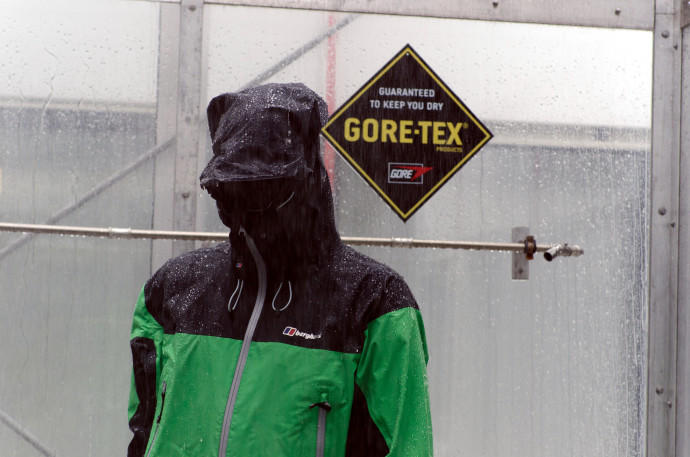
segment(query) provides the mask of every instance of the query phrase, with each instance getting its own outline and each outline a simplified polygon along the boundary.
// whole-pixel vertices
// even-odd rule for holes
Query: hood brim
[[[279,179],[297,179],[302,175],[307,167],[304,157],[297,157],[291,162],[279,164],[274,163],[263,167],[259,164],[254,163],[249,165],[245,163],[236,161],[232,156],[224,155],[216,155],[209,162],[203,171],[200,177],[200,184],[203,189],[208,190],[227,184],[242,182],[257,181]]]

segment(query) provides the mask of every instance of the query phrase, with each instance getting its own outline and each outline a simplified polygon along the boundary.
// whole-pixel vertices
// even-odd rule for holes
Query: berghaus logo
[[[302,332],[294,327],[287,326],[283,331],[283,335],[289,336],[291,337],[295,336],[297,337],[301,337],[308,340],[315,339],[321,339],[321,334],[316,335],[312,333]]]

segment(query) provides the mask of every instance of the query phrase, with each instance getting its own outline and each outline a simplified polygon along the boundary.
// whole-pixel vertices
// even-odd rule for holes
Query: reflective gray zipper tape
[[[226,457],[227,443],[234,408],[241,379],[248,355],[250,344],[257,325],[262,310],[266,295],[267,283],[267,275],[265,263],[255,244],[249,235],[242,228],[240,233],[244,233],[246,242],[253,257],[257,268],[258,280],[258,291],[255,303],[243,340],[239,356],[237,362],[226,406],[219,448],[219,457]]]
[[[324,457],[325,449],[326,418],[328,411],[324,408],[320,408],[319,412],[318,425],[317,438],[316,453],[316,457]]]
[[[316,406],[319,407],[319,412],[317,430],[316,453],[316,457],[324,457],[325,453],[326,424],[327,415],[331,408],[330,404],[326,402],[316,404],[312,405],[312,407]]]
[[[167,384],[164,380],[162,385],[161,400],[161,408],[157,420],[155,420],[155,426],[156,426],[152,440],[147,453],[146,452],[146,457],[150,457],[149,456],[155,444],[158,434],[160,427],[160,423],[162,415],[164,405],[166,389],[167,389]]]

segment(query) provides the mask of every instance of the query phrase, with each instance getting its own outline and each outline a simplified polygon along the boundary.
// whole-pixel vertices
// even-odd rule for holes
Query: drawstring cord
[[[276,211],[277,211],[287,204],[294,196],[295,194],[294,190],[289,197],[282,203],[276,207]]]
[[[287,308],[290,304],[292,300],[292,289],[291,282],[292,281],[288,280],[289,294],[289,298],[287,302],[282,308],[278,309],[276,309],[275,304],[275,302],[282,288],[284,282],[282,280],[281,282],[278,289],[275,294],[272,301],[272,307],[274,311],[281,312]]]
[[[228,302],[228,310],[229,312],[233,311],[239,302],[240,297],[243,289],[244,281],[238,278],[236,287],[230,298]],[[234,299],[234,304],[233,302]]]
[[[238,304],[241,296],[244,284],[244,280],[238,278],[236,286],[228,302],[227,308],[229,312],[232,312]],[[282,288],[284,281],[281,282],[272,300],[272,307],[275,312],[283,312],[290,304],[293,297],[291,280],[288,280],[289,296],[287,303],[279,309],[276,309],[275,303]],[[294,191],[287,197],[288,198],[277,206],[276,205],[275,212],[281,209],[291,201],[295,195]],[[240,227],[239,232],[240,237],[244,237],[245,232],[243,227]],[[236,268],[241,268],[243,263],[239,262]],[[272,206],[273,202],[271,202],[266,210]],[[256,211],[252,209],[251,211]]]
[[[229,312],[232,312],[236,307],[239,302],[243,289],[244,283],[243,279],[238,279],[235,289],[229,299],[227,307]],[[289,306],[291,302],[293,297],[291,281],[289,279],[288,282],[289,297],[287,303],[281,308],[277,309],[275,303],[285,281],[281,281],[281,282],[277,290],[274,295],[272,302],[272,309],[277,312],[281,312],[285,310]]]

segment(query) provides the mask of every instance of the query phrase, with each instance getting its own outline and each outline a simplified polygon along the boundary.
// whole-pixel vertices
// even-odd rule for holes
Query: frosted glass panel
[[[204,103],[217,94],[265,81],[302,81],[337,108],[405,44],[409,43],[494,133],[493,140],[405,224],[333,150],[324,145],[326,161],[334,163],[336,217],[342,235],[412,237],[422,239],[508,241],[513,226],[528,226],[539,242],[571,242],[585,247],[584,258],[532,261],[529,282],[511,281],[509,253],[367,248],[361,250],[393,266],[406,277],[422,308],[430,347],[430,375],[436,456],[505,456],[644,455],[647,327],[646,313],[652,33],[646,32],[418,18],[204,5]],[[153,214],[153,163],[147,162],[123,177],[112,178],[155,144],[159,5],[149,2],[77,1],[10,2],[0,21],[0,139],[0,221],[150,228]],[[134,299],[150,272],[151,242],[0,234],[0,409],[56,455],[123,456],[130,436],[126,422],[130,367],[128,335]],[[33,457],[38,451],[0,420],[0,454]],[[200,230],[224,230],[208,197],[200,191]]]
[[[145,163],[130,173],[113,178],[155,144],[155,107],[158,37],[158,6],[150,3],[100,1],[26,1],[5,3],[0,20],[0,196],[0,221],[73,225],[151,228],[153,164]],[[0,232],[0,411],[24,430],[19,433],[0,420],[0,455],[26,457],[41,455],[21,434],[30,434],[44,448],[58,456],[123,456],[129,439],[126,405],[129,389],[131,358],[127,340],[134,300],[150,270],[150,242],[21,235]]]
[[[335,192],[338,225],[342,235],[411,237],[423,239],[509,241],[512,226],[528,226],[539,242],[570,242],[585,247],[586,256],[547,263],[540,257],[532,262],[529,282],[511,281],[509,253],[370,248],[361,250],[393,266],[406,277],[422,308],[430,344],[430,374],[436,456],[505,456],[644,455],[646,371],[646,313],[652,34],[647,32],[366,15],[352,15],[276,9],[277,8],[206,7],[207,100],[218,93],[237,90],[252,82],[302,81],[324,96],[332,109],[337,108],[408,42],[491,130],[495,138],[405,224],[388,207],[350,167],[327,147],[326,160],[335,160]],[[222,229],[209,198],[201,204],[205,229]]]

